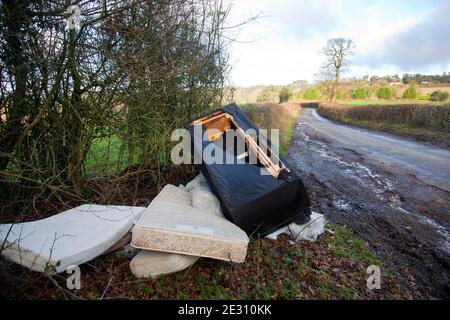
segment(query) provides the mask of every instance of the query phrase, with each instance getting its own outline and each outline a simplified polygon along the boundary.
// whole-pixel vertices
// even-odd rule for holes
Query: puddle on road
[[[349,212],[353,209],[352,208],[351,204],[344,201],[345,200],[339,199],[341,200],[337,200],[333,201],[333,205],[341,211],[348,212]]]

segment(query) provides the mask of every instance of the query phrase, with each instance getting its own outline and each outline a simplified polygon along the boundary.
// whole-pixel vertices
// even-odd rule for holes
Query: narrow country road
[[[385,134],[336,124],[318,115],[315,109],[306,109],[302,116],[302,123],[306,124],[323,136],[327,137],[348,147],[380,161],[406,168],[420,178],[450,191],[450,150],[442,149],[415,142]]]
[[[450,244],[449,240],[450,220],[450,151],[419,143],[387,134],[340,125],[323,118],[313,109],[303,109],[297,123],[292,143],[287,152],[287,157],[303,178],[311,196],[313,209],[322,213],[332,222],[347,224],[362,238],[368,242],[370,247],[378,256],[382,262],[396,272],[401,279],[428,297],[450,297]]]

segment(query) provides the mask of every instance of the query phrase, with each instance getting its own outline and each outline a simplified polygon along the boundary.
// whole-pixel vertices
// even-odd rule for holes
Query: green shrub
[[[368,91],[364,88],[357,88],[352,95],[353,99],[366,99],[368,97],[367,92]]]
[[[279,101],[280,103],[289,101],[290,100],[293,98],[293,93],[292,88],[288,87],[283,87],[281,91],[280,92],[279,97]]]
[[[403,98],[406,99],[416,99],[417,95],[417,92],[414,86],[411,86],[407,88],[403,94]]]
[[[417,95],[417,97],[415,98],[422,100],[429,100],[431,99],[431,95],[426,94],[424,95]]]
[[[381,99],[391,99],[393,94],[391,89],[389,87],[385,86],[382,86],[378,92],[378,98]]]
[[[447,100],[449,97],[449,93],[445,91],[437,90],[439,91],[434,91],[431,95],[431,100],[434,101],[438,101],[442,102]]]
[[[310,100],[314,100],[318,98],[318,93],[316,89],[312,88],[309,88],[304,91],[304,99]]]

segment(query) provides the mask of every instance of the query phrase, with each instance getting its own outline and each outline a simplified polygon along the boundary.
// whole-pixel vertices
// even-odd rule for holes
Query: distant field
[[[419,105],[443,105],[449,102],[437,102],[426,100],[355,100],[353,101],[339,101],[338,104],[343,105],[359,106],[370,105],[401,105],[405,104],[412,105],[410,104]]]

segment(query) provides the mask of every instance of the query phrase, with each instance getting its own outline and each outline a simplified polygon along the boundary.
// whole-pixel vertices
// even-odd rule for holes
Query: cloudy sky
[[[328,38],[337,37],[352,38],[357,46],[350,66],[345,76],[379,75],[413,73],[417,72],[435,74],[450,71],[450,0],[287,0],[230,0],[232,5],[228,23],[231,26],[257,15],[261,16],[255,21],[233,30],[229,36],[238,39],[230,46],[232,67],[230,83],[236,86],[248,86],[262,84],[287,84],[299,79],[305,79],[311,82],[323,61],[320,51]]]

